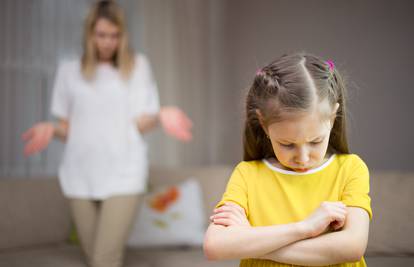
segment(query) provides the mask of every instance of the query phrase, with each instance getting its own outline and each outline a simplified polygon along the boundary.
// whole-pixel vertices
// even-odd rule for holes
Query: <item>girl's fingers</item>
[[[247,216],[246,215],[244,208],[240,207],[239,205],[232,202],[225,202],[225,205],[233,207],[243,216]]]
[[[345,223],[345,220],[336,220],[330,224],[333,229],[336,230],[337,230],[343,227]]]
[[[331,224],[331,225],[333,229],[333,230],[337,230],[340,229],[344,226],[344,222],[335,221],[335,222]]]
[[[335,226],[338,227],[342,227],[344,225],[345,221],[345,214],[339,213],[337,213],[333,215],[332,220],[330,224],[335,227]]]
[[[236,207],[228,205],[224,204],[226,205],[223,205],[213,210],[214,213],[227,212],[232,212],[239,213],[238,209]]]
[[[245,217],[244,215],[243,215],[237,210],[233,207],[223,207],[223,206],[218,209],[215,210],[213,215],[209,218],[211,219],[216,218],[230,218],[239,222],[239,223],[242,222]]]
[[[218,224],[222,224],[224,221],[226,225],[241,225],[240,221],[231,216],[227,217],[228,216],[214,216],[211,219],[212,222]]]
[[[237,221],[239,219],[234,213],[226,212],[222,212],[211,216],[210,218],[213,220],[213,219],[224,218],[225,218]]]
[[[234,217],[240,220],[243,218],[237,211],[233,210],[221,210],[212,215],[211,217],[217,218],[218,217]]]
[[[343,202],[339,201],[335,201],[337,202],[330,202],[334,205],[340,207],[346,207],[346,206]]]
[[[331,210],[338,213],[345,214],[347,213],[347,209],[343,207],[331,207]]]
[[[229,206],[225,207],[224,208],[217,211],[216,212],[215,214],[228,213],[234,214],[237,218],[241,221],[245,220],[246,218],[245,214],[240,211],[240,210],[235,207],[227,207]]]
[[[222,218],[223,219],[219,219],[213,220],[213,223],[218,225],[229,226],[234,225],[232,221],[231,220]]]

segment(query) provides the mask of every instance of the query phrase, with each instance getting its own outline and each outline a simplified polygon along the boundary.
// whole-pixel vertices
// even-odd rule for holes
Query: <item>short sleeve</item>
[[[132,97],[131,109],[134,116],[138,116],[141,114],[155,114],[159,112],[160,108],[159,98],[157,84],[154,78],[150,62],[148,60],[145,55],[140,55],[136,57],[136,72],[137,77],[133,79],[132,88],[133,92]]]
[[[347,179],[345,185],[342,195],[341,201],[348,206],[359,207],[365,209],[369,215],[370,219],[372,219],[371,200],[369,193],[370,189],[369,180],[369,172],[368,168],[361,158],[355,156],[352,160],[350,168],[351,169],[350,174]]]
[[[247,184],[245,178],[245,172],[243,169],[243,163],[240,163],[235,169],[232,174],[230,178],[225,191],[220,202],[215,206],[217,207],[222,206],[226,202],[233,202],[244,208],[247,216],[249,216],[248,207]]]
[[[65,119],[69,117],[70,107],[70,100],[69,87],[67,83],[67,79],[66,78],[68,74],[67,71],[68,71],[65,63],[61,63],[58,67],[56,75],[52,92],[51,107],[51,111],[52,115],[56,116],[56,117]]]

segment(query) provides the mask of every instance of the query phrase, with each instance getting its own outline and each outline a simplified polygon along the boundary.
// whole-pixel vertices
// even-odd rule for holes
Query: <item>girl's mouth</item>
[[[293,169],[297,172],[305,172],[309,170],[306,168],[295,168],[297,169]]]

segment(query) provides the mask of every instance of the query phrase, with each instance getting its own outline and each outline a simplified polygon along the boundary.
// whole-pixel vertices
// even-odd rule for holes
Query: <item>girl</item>
[[[358,156],[349,153],[345,129],[345,88],[341,76],[332,61],[324,61],[312,55],[300,53],[283,56],[257,72],[247,97],[246,110],[247,115],[244,134],[244,161],[238,164],[229,181],[222,199],[218,204],[211,218],[212,222],[207,230],[204,243],[205,255],[210,259],[242,259],[239,266],[286,266],[299,265],[316,266],[325,265],[348,266],[365,266],[363,255],[367,245],[369,222],[372,215],[370,205],[368,168]]]
[[[58,70],[52,98],[52,114],[59,119],[59,123],[42,122],[29,129],[23,136],[26,141],[25,154],[30,155],[40,151],[47,147],[52,137],[58,137],[66,141],[65,153],[59,171],[59,178],[63,193],[68,198],[81,245],[91,267],[117,267],[122,265],[124,245],[134,218],[139,196],[146,188],[147,166],[146,144],[142,138],[143,134],[153,129],[160,122],[166,132],[185,142],[191,139],[191,121],[176,107],[165,107],[160,109],[156,84],[153,78],[149,63],[145,56],[141,54],[134,56],[129,49],[124,17],[121,10],[113,1],[101,1],[93,5],[85,21],[83,53],[82,59],[63,63]]]

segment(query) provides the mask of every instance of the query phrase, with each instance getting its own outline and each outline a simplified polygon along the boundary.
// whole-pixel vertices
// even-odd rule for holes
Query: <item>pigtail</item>
[[[348,154],[350,153],[348,143],[346,131],[346,110],[347,112],[346,103],[346,86],[344,80],[335,67],[332,69],[331,74],[332,76],[330,84],[332,88],[336,95],[336,102],[339,103],[339,108],[337,112],[336,117],[331,133],[329,143],[329,148],[331,153],[337,153]]]
[[[268,75],[264,69],[262,69],[257,71],[253,84],[248,93],[246,101],[246,118],[243,137],[243,160],[247,161],[254,160],[259,160],[263,158],[275,157],[270,140],[268,137],[261,124],[257,112],[262,103],[264,103],[269,95],[275,93],[279,85]]]

